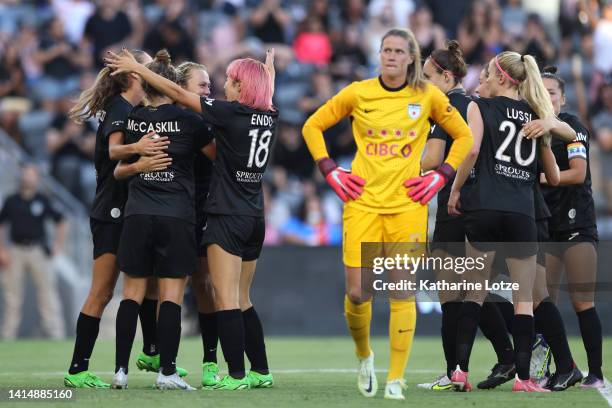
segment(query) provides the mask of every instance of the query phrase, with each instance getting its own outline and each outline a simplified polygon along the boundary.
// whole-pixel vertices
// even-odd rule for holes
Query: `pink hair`
[[[241,86],[238,102],[254,109],[269,111],[273,110],[272,101],[273,89],[271,77],[266,66],[260,62],[250,58],[233,60],[228,67],[226,73],[228,77],[235,81],[240,82]]]

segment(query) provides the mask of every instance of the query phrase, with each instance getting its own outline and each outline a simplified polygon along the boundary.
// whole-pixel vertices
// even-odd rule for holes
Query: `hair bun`
[[[162,49],[158,51],[157,51],[155,55],[154,60],[158,62],[170,64],[171,62],[171,58],[169,53],[166,49]]]
[[[455,40],[449,40],[446,45],[448,50],[453,54],[458,56],[462,56],[462,53],[459,42]]]
[[[559,69],[555,66],[550,65],[545,67],[544,66],[543,71],[544,73],[557,74],[558,70]]]

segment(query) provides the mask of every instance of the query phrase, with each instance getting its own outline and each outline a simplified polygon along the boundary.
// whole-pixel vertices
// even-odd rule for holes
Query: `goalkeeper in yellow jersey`
[[[422,74],[420,49],[412,32],[402,29],[392,29],[383,36],[380,49],[381,76],[348,85],[315,112],[306,122],[303,128],[303,136],[314,159],[329,184],[345,203],[343,217],[343,262],[345,266],[346,292],[344,306],[348,327],[356,346],[356,353],[359,360],[358,388],[365,397],[375,396],[378,387],[374,369],[374,356],[369,343],[372,295],[362,290],[361,269],[361,242],[389,243],[410,242],[426,242],[428,213],[427,203],[454,175],[455,171],[471,149],[473,140],[470,130],[462,117],[439,89],[425,80]],[[416,310],[414,297],[390,297],[390,364],[385,390],[385,399],[403,399],[404,373],[411,348],[416,320]],[[322,133],[345,117],[350,117],[357,150],[351,170],[339,168],[328,155]],[[454,140],[445,162],[436,170],[420,175],[420,161],[430,128],[430,119],[443,128]]]

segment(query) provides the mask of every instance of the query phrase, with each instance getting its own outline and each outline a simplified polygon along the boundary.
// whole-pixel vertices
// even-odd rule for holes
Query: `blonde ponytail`
[[[499,54],[495,57],[495,61],[500,73],[508,79],[511,84],[518,87],[519,95],[525,99],[540,119],[555,117],[554,111],[550,97],[542,81],[538,67],[534,57],[530,55],[521,55],[515,52],[507,51]],[[551,136],[548,134],[544,136],[542,141],[544,145],[550,145]]]
[[[544,85],[536,62],[534,57],[530,55],[523,56],[526,75],[525,80],[520,84],[519,89],[520,94],[526,99],[531,107],[536,113],[540,119],[555,117],[554,110],[549,94]],[[551,136],[548,134],[544,136],[542,141],[544,145],[550,146],[550,142]]]

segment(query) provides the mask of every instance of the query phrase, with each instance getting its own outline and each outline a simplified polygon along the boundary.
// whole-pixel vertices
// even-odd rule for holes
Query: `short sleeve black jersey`
[[[110,99],[98,114],[99,124],[97,131],[94,158],[97,185],[96,192],[91,211],[90,216],[95,219],[108,222],[121,222],[127,197],[127,186],[125,182],[114,179],[113,173],[117,163],[109,158],[109,137],[112,133],[124,130],[128,115],[134,107],[119,94]]]
[[[126,126],[126,143],[135,143],[145,134],[154,131],[160,136],[167,136],[170,142],[167,152],[173,163],[165,170],[156,172],[142,173],[130,179],[129,184],[129,194],[126,206],[126,217],[137,214],[150,215],[156,215],[179,218],[192,223],[195,222],[194,201],[194,158],[197,151],[210,142],[205,124],[197,114],[170,104],[166,104],[155,107],[151,106],[135,108],[129,115]]]
[[[567,142],[557,139],[552,140],[552,149],[559,167],[561,171],[568,170],[570,166],[570,161],[575,159],[587,161],[587,172],[584,182],[580,184],[552,187],[548,186],[543,187],[544,196],[552,214],[550,225],[551,231],[567,231],[579,228],[592,227],[596,226],[595,206],[592,194],[589,152],[590,133],[576,116],[566,113],[561,113],[558,118],[565,122],[575,130],[577,137],[573,142]]]
[[[437,205],[436,222],[446,221],[452,219],[456,219],[448,214],[448,202],[454,178],[448,182],[438,194],[437,199]],[[467,108],[472,99],[467,95],[463,89],[454,89],[447,93],[450,102],[458,111],[465,120],[467,120]],[[442,127],[432,122],[430,133],[427,139],[439,139],[446,142],[444,156],[447,157],[454,140],[446,133]],[[469,196],[469,190],[475,179],[475,173],[473,170],[461,190],[461,198]]]
[[[220,101],[201,97],[202,113],[205,120],[214,126],[217,152],[211,181],[210,190],[205,209],[207,213],[218,214],[256,216],[264,216],[264,201],[262,189],[262,181],[276,137],[278,121],[278,111],[270,111],[256,110],[237,102]]]
[[[477,177],[471,191],[468,210],[493,210],[519,213],[535,218],[533,185],[537,178],[537,143],[535,139],[524,139],[522,128],[523,124],[538,118],[535,113],[526,102],[500,96],[492,98],[479,98],[475,100],[480,110],[483,119],[484,127],[483,137],[478,160]]]

